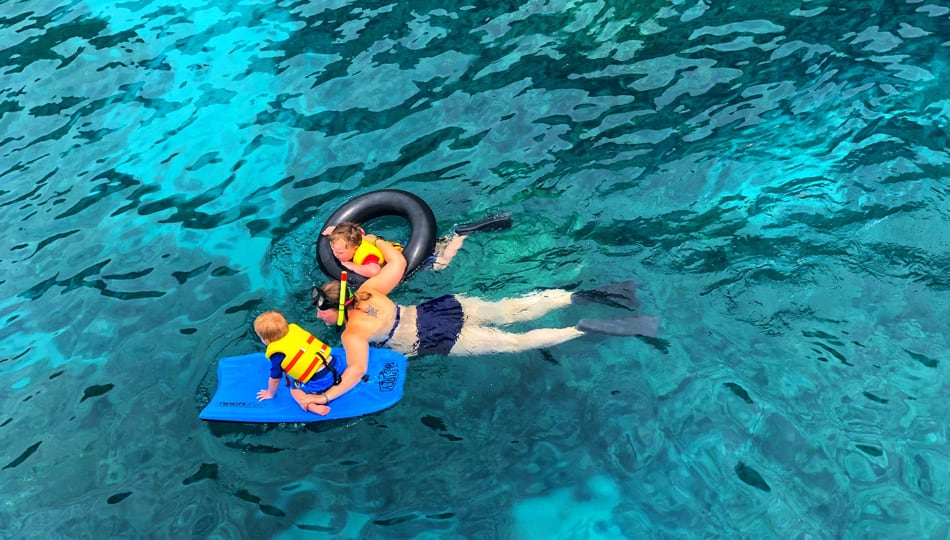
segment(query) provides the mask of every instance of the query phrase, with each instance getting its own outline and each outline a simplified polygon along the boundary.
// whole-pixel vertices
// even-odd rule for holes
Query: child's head
[[[283,315],[277,311],[272,310],[261,314],[254,320],[254,327],[255,331],[260,338],[268,343],[276,341],[286,336],[289,331],[288,323]]]
[[[357,224],[353,222],[343,222],[335,226],[329,237],[330,246],[334,256],[341,261],[351,261],[356,250],[362,242],[363,232],[361,227]]]

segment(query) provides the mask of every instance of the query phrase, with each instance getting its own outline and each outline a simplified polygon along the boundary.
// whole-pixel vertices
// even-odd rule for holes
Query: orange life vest
[[[283,353],[285,357],[280,366],[288,376],[303,383],[308,382],[321,367],[329,365],[331,354],[331,348],[311,334],[297,325],[290,323],[287,335],[280,339],[272,342],[267,346],[266,355],[269,359],[274,353]]]

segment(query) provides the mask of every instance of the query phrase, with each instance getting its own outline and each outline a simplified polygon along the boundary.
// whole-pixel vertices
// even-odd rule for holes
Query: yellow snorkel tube
[[[341,284],[338,315],[337,326],[343,326],[345,315],[345,310],[347,286],[347,272],[343,271],[341,274]]]

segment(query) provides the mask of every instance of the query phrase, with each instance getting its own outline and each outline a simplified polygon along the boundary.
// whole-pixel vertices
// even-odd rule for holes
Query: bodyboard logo
[[[395,362],[387,362],[377,375],[379,390],[383,392],[389,392],[394,390],[398,379],[398,370]]]
[[[257,402],[233,401],[222,401],[215,404],[220,407],[239,408],[262,408],[264,407],[263,403]]]

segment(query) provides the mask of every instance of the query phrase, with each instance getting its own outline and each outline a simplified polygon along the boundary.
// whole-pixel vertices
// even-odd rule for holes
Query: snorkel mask
[[[337,326],[342,326],[345,319],[345,306],[352,302],[354,298],[347,288],[347,271],[341,272],[341,286],[338,305],[337,303],[338,313]],[[319,287],[314,286],[311,291],[311,297],[312,305],[322,312],[333,308],[334,304]]]

